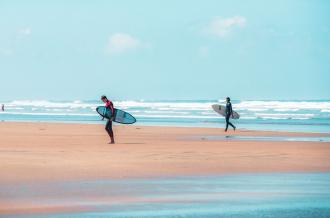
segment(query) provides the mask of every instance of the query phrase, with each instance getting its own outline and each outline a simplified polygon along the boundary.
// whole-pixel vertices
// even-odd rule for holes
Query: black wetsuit
[[[105,126],[105,130],[106,130],[111,140],[111,143],[114,143],[114,136],[112,128],[112,120],[110,119],[109,118]],[[115,113],[114,107],[112,102],[108,100],[105,106],[105,107],[109,108],[112,112],[112,116],[114,116],[114,111]]]
[[[112,140],[113,136],[112,123],[112,121],[108,119],[108,120],[105,126],[105,129]]]
[[[226,118],[225,116],[226,120],[226,127],[225,131],[229,130],[228,129],[228,125],[232,126],[235,130],[236,128],[229,120],[233,113],[232,106],[230,102],[229,102],[227,103],[226,104],[226,108],[225,113],[226,111]]]

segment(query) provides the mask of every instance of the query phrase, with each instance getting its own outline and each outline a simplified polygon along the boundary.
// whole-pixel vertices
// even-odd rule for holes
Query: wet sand
[[[98,218],[175,218],[179,217],[192,218],[212,218],[225,217],[262,218],[267,217],[278,218],[297,217],[301,218],[320,217],[329,217],[330,213],[330,173],[267,173],[265,174],[238,174],[218,176],[198,176],[142,179],[108,180],[90,180],[64,181],[22,184],[18,186],[10,184],[0,186],[0,192],[7,200],[6,209],[3,204],[0,213],[0,217],[12,218],[16,217],[43,218],[83,218],[87,217]]]

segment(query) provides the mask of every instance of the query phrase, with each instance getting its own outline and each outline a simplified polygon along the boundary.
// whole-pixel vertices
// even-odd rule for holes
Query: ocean
[[[238,112],[242,117],[238,120],[233,120],[233,123],[240,129],[285,131],[330,133],[330,100],[281,101],[277,100],[269,100],[265,101],[257,100],[232,100],[234,110]],[[163,101],[124,100],[122,101],[114,101],[114,106],[130,113],[138,119],[136,125],[171,126],[198,127],[224,127],[224,118],[220,116],[212,110],[211,105],[216,103],[219,104],[224,104],[223,100]],[[80,123],[86,123],[95,124],[104,123],[95,111],[96,106],[104,105],[99,101],[84,101],[80,100],[72,101],[20,100],[0,102],[0,104],[5,104],[5,111],[0,113],[0,121],[47,122]]]

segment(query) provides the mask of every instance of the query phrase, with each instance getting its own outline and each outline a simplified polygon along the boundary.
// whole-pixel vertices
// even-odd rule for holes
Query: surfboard
[[[212,105],[213,110],[219,114],[223,116],[226,116],[225,110],[226,108],[226,106],[221,105],[217,104],[213,104],[215,105]],[[233,117],[231,118],[235,119],[239,119],[240,117],[240,115],[235,111],[233,111]]]
[[[116,122],[124,124],[132,124],[136,122],[136,118],[135,118],[130,114],[124,111],[115,108],[114,113],[115,113],[114,118],[114,122]],[[96,108],[97,113],[103,117],[109,119],[112,117],[112,112],[110,109],[103,106],[100,106]]]

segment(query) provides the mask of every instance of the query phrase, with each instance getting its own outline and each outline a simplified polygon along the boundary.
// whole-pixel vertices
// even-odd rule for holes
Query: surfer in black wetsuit
[[[225,115],[226,122],[226,126],[225,131],[229,130],[228,129],[228,125],[232,126],[235,132],[236,128],[229,120],[231,116],[232,117],[233,117],[233,113],[232,106],[230,100],[230,99],[228,96],[226,99],[226,107],[225,111],[226,117]]]
[[[112,116],[110,120],[109,118],[106,124],[105,129],[107,132],[111,140],[109,144],[113,144],[115,143],[114,138],[114,136],[112,128],[112,122],[114,118],[113,115],[114,117],[114,111],[115,113],[114,107],[112,101],[108,100],[106,96],[102,96],[101,99],[105,104],[105,107],[108,108],[112,111]]]

